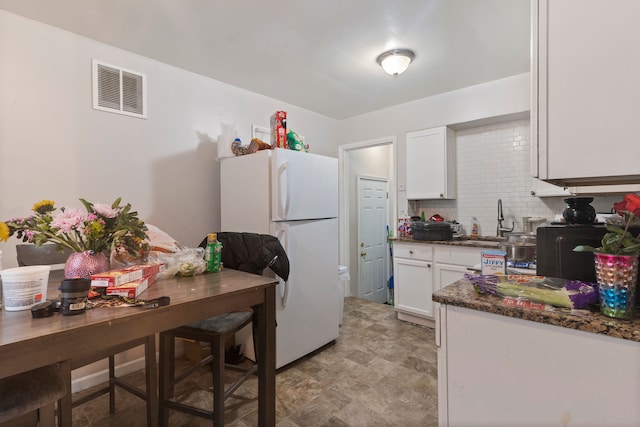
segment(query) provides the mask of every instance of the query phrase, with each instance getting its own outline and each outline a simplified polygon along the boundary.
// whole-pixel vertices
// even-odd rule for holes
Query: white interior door
[[[387,222],[387,192],[388,183],[386,179],[358,176],[358,182],[359,224],[358,228],[359,274],[359,282],[358,297],[383,304],[387,299],[387,265],[388,261]]]

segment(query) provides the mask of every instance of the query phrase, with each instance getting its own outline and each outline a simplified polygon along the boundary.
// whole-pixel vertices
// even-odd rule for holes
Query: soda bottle
[[[222,245],[217,239],[217,233],[210,233],[207,238],[207,249],[205,255],[205,259],[207,263],[206,272],[219,272],[221,269],[221,259]]]

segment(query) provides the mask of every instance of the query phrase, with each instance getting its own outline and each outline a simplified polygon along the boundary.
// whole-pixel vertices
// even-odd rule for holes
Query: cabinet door
[[[413,200],[420,199],[450,199],[456,197],[455,172],[455,137],[453,131],[445,126],[413,132],[407,132],[406,137],[406,187],[407,199]]]
[[[566,0],[560,1],[540,0],[533,2],[534,53],[533,70],[534,91],[532,95],[532,140],[538,156],[537,177],[558,183],[579,185],[640,182],[640,171],[638,167],[640,152],[637,136],[640,132],[640,103],[637,98],[640,91],[640,56],[637,43],[640,38],[640,28],[637,24],[637,18],[640,14],[640,2],[636,0],[619,0],[614,3],[594,0]]]
[[[395,309],[428,318],[433,318],[433,305],[432,301],[433,283],[433,279],[432,262],[423,260],[399,258],[396,257],[394,261],[394,279]]]
[[[571,196],[571,190],[567,187],[557,186],[542,180],[535,178],[531,178],[531,195],[540,198],[544,197],[565,196]]]
[[[439,426],[556,426],[560,425],[581,426],[637,426],[640,419],[640,388],[637,380],[640,374],[640,343],[626,340],[447,305],[441,305],[440,312],[442,317],[439,321],[440,346],[438,350],[439,364]],[[584,373],[594,371],[594,361],[599,361],[606,373],[601,375]]]
[[[435,266],[435,279],[434,277],[435,290],[441,289],[450,284],[460,279],[463,279],[465,273],[470,273],[466,266],[455,265],[445,264],[441,264],[437,263]]]

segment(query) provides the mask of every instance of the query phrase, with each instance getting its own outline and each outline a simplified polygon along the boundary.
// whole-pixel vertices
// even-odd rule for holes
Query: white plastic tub
[[[47,291],[50,266],[29,266],[8,269],[0,271],[2,282],[3,306],[6,311],[14,311],[27,310],[36,304],[45,301]]]

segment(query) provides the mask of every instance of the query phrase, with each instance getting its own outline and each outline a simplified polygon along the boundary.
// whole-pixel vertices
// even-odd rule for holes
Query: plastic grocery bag
[[[473,284],[475,290],[480,293],[488,293],[504,297],[524,299],[533,302],[547,304],[553,306],[574,309],[584,309],[599,301],[598,287],[596,283],[542,276],[520,275],[479,275],[465,274],[465,278]]]
[[[172,253],[152,251],[149,257],[149,262],[163,262],[166,269],[158,274],[158,279],[176,276],[191,276],[203,273],[206,268],[206,262],[204,259],[204,248],[184,248]]]
[[[203,273],[206,268],[206,263],[204,259],[204,248],[188,248],[178,242],[168,234],[157,227],[147,223],[147,234],[150,250],[143,257],[134,259],[130,257],[126,257],[122,254],[116,255],[112,253],[111,260],[111,268],[122,268],[130,265],[139,264],[150,262],[163,262],[166,268],[158,274],[157,279],[172,277],[176,275],[185,276],[191,276]]]

